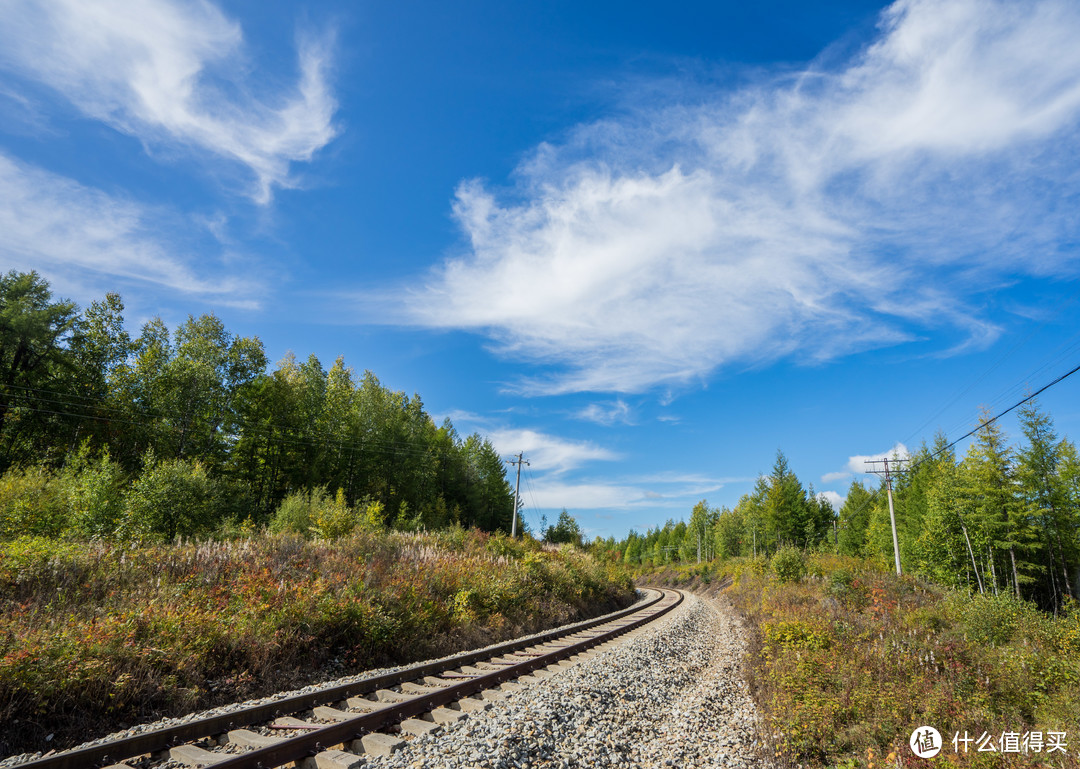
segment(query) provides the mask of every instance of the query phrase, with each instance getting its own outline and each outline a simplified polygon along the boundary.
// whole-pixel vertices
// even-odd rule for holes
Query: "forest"
[[[1023,440],[1015,446],[985,412],[967,452],[958,458],[945,436],[938,434],[932,446],[922,445],[911,458],[893,463],[900,468],[894,477],[893,494],[901,568],[944,585],[984,594],[1009,594],[1057,615],[1080,595],[1080,455],[1072,441],[1058,436],[1052,418],[1032,399],[1018,411]],[[631,531],[625,540],[594,543],[612,558],[626,563],[652,565],[740,557],[769,557],[785,547],[871,558],[891,566],[894,555],[888,503],[884,482],[876,488],[855,479],[839,512],[801,483],[780,451],[772,468],[733,508],[712,509],[704,499],[694,507],[688,523],[669,521],[642,534]]]
[[[448,419],[436,426],[419,396],[386,389],[370,370],[358,375],[339,357],[328,370],[314,355],[300,361],[290,353],[271,369],[259,337],[236,336],[213,314],[191,317],[171,331],[158,317],[144,324],[136,338],[126,330],[122,297],[112,292],[81,311],[73,302],[55,298],[48,283],[35,272],[10,271],[0,281],[0,540],[29,535],[171,540],[176,537],[269,526],[273,530],[337,535],[360,521],[407,530],[432,529],[455,524],[492,532],[510,529],[513,497],[502,460],[489,441],[477,434],[462,438]]]

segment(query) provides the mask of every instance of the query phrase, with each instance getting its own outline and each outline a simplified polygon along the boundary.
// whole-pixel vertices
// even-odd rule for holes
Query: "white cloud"
[[[849,472],[856,474],[864,474],[869,472],[868,467],[865,462],[874,460],[891,459],[897,456],[902,459],[910,457],[910,453],[907,447],[902,443],[898,442],[891,448],[884,452],[873,454],[850,456],[846,467]],[[879,463],[878,468],[882,467]]]
[[[1075,259],[1056,245],[1077,237],[1076,219],[1052,202],[1064,193],[1075,194],[1079,168],[1076,125],[1080,98],[1080,5],[1062,0],[1017,4],[996,0],[900,0],[883,13],[879,38],[841,69],[818,67],[733,93],[706,93],[692,106],[643,107],[630,116],[580,127],[560,145],[544,144],[517,170],[518,187],[500,196],[475,180],[462,183],[453,212],[468,238],[467,253],[446,261],[411,298],[407,320],[426,326],[472,329],[492,336],[504,354],[557,367],[557,374],[521,383],[524,392],[635,391],[698,380],[724,364],[755,365],[786,357],[812,362],[941,333],[940,355],[991,344],[1001,330],[976,309],[978,295],[1020,274],[1060,275],[1075,271]]]
[[[843,506],[847,498],[833,491],[818,492],[818,498],[827,500],[835,511],[839,511]]]
[[[550,479],[534,482],[533,487],[529,492],[528,503],[542,509],[557,509],[565,507],[569,510],[627,508],[633,503],[642,500],[645,496],[641,490],[631,486],[596,483],[566,483]]]
[[[587,462],[596,461],[610,461],[620,458],[616,453],[586,441],[571,441],[528,429],[502,429],[489,432],[488,437],[498,452],[507,455],[523,452],[534,473],[557,474],[574,469]]]
[[[179,146],[210,153],[246,166],[257,178],[253,196],[261,203],[269,202],[273,187],[293,185],[289,170],[292,161],[306,161],[335,136],[332,119],[336,106],[325,79],[329,42],[314,38],[300,40],[297,84],[281,92],[259,87],[267,79],[250,72],[245,60],[242,30],[211,3],[197,0],[141,0],[135,3],[118,0],[3,0],[0,4],[5,23],[0,27],[0,65],[51,87],[82,112],[150,145]]]
[[[822,482],[827,484],[850,479],[853,473],[845,471],[841,471],[839,472],[832,472],[824,474],[821,478]]]
[[[110,290],[115,290],[116,282],[135,282],[213,299],[216,303],[253,308],[264,287],[256,280],[212,265],[201,248],[198,259],[183,252],[184,228],[166,213],[80,185],[69,179],[12,160],[0,153],[0,264],[5,269],[36,270],[50,278],[60,274],[66,282],[62,287],[54,284],[54,289],[67,294],[78,274],[109,277]]]
[[[577,413],[577,418],[608,426],[618,423],[631,424],[631,410],[628,404],[618,398],[615,402],[603,403],[592,403]]]

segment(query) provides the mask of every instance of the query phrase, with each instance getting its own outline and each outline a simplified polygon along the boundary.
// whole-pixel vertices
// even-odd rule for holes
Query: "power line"
[[[535,497],[530,478],[531,476],[531,470],[527,469],[526,474],[527,491],[532,502],[532,511],[537,521],[539,535],[543,538],[543,517]]]
[[[916,463],[909,469],[913,469],[924,461],[932,459],[951,448],[961,441],[993,423],[1020,406],[1032,400],[1041,393],[1080,370],[1080,364],[1073,368],[1024,398],[1005,409],[993,417],[982,422],[976,427],[937,451],[930,454],[927,458]]]
[[[16,388],[34,392],[62,396],[58,398],[38,397],[38,403],[52,404],[55,408],[45,408],[18,402],[11,405],[13,409],[44,414],[158,429],[180,430],[178,426],[166,424],[170,420],[178,421],[188,419],[188,415],[166,412],[155,411],[136,405],[124,406],[108,404],[104,399],[52,390],[11,385]],[[325,446],[340,449],[363,450],[371,448],[381,449],[402,455],[427,456],[430,452],[426,444],[421,442],[394,441],[375,438],[358,438],[345,441],[328,432],[318,432],[309,437],[290,435],[294,430],[293,426],[276,423],[261,423],[243,419],[231,414],[224,414],[224,421],[246,433],[274,439],[280,442],[296,445]],[[104,414],[75,413],[64,408],[93,408],[105,411]],[[143,417],[142,420],[128,418],[127,408]],[[282,434],[274,435],[274,430]]]
[[[518,513],[520,494],[520,486],[521,468],[522,464],[529,465],[528,461],[523,459],[523,452],[518,453],[516,461],[506,459],[506,463],[517,466],[517,481],[515,487],[514,502],[511,537],[516,537]]]
[[[930,461],[952,448],[961,441],[988,426],[1025,403],[1030,401],[1049,388],[1059,383],[1080,370],[1080,364],[1071,369],[1029,395],[1005,409],[993,417],[982,422],[975,428],[938,450],[917,461],[910,464],[902,471],[906,474],[910,474],[925,462]],[[857,516],[871,505],[875,500],[872,495],[867,501],[856,510],[849,514],[849,518]],[[886,483],[889,490],[890,514],[892,514],[891,479],[886,476]],[[897,573],[900,573],[898,546],[895,540],[895,527],[893,532],[897,563]],[[877,473],[874,469],[867,473]],[[870,462],[876,464],[880,460]]]
[[[1026,345],[1031,339],[1059,316],[1080,297],[1080,289],[1071,295],[1066,301],[1060,304],[1054,313],[1008,349],[968,386],[959,392],[918,427],[904,440],[905,444],[920,433],[923,429],[982,381],[1017,351]],[[1075,344],[1066,349],[1066,345],[1078,338],[1080,334],[1075,334],[1058,348],[1042,365],[1024,378],[1025,382],[1036,376],[1046,368],[1056,363],[1057,358],[1070,355]],[[1013,385],[988,405],[992,407],[1020,385]],[[947,429],[946,434],[952,430]]]

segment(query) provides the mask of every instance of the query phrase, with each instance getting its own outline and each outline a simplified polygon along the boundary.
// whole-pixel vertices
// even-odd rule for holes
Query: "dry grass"
[[[385,664],[412,661],[558,624],[629,602],[632,590],[626,577],[573,550],[549,551],[508,538],[459,530],[427,535],[362,531],[332,543],[285,536],[156,545],[86,543],[30,538],[0,543],[0,755],[76,742],[130,724],[271,692]]]
[[[1057,619],[1006,596],[973,596],[947,591],[913,577],[898,577],[871,562],[817,553],[806,558],[806,575],[783,583],[766,561],[739,560],[716,566],[667,568],[651,576],[672,584],[714,586],[727,576],[733,583],[723,590],[757,634],[749,654],[748,674],[778,759],[790,766],[835,767],[867,769],[931,764],[915,757],[907,744],[915,727],[931,724],[945,736],[946,747],[933,763],[967,767],[1080,766],[1080,609]],[[1042,732],[1045,742],[1051,732],[1067,732],[1068,753],[1006,753],[999,750],[1002,732]],[[954,752],[952,735],[966,732],[973,738],[991,734],[998,752]]]

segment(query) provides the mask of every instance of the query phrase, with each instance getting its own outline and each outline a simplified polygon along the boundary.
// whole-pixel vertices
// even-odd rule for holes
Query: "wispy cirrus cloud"
[[[533,429],[495,429],[487,435],[498,452],[507,455],[523,452],[536,473],[557,474],[578,468],[585,463],[595,461],[612,461],[618,459],[619,455],[612,451],[587,441],[576,441],[545,434]]]
[[[631,407],[624,401],[619,398],[612,402],[600,403],[591,403],[574,415],[579,419],[607,426],[613,425],[617,423],[630,424],[632,419]]]
[[[518,170],[515,187],[497,193],[476,179],[460,184],[453,211],[468,240],[467,252],[443,263],[411,297],[406,321],[432,327],[472,329],[491,337],[501,353],[554,368],[554,373],[519,383],[526,393],[549,394],[579,391],[633,392],[702,379],[719,366],[764,364],[787,356],[803,362],[824,361],[863,350],[933,337],[937,355],[988,345],[1000,334],[1000,321],[981,312],[979,297],[1022,276],[1053,277],[1076,274],[1077,219],[1070,213],[1079,193],[1080,5],[1062,0],[1017,3],[1000,0],[899,0],[882,14],[878,38],[841,66],[825,62],[739,90],[703,91],[692,104],[642,105],[628,115],[578,127],[564,142],[542,145]]]
[[[291,187],[290,163],[307,161],[337,133],[332,121],[336,105],[325,76],[332,46],[328,38],[302,37],[298,46],[298,81],[280,92],[264,87],[246,64],[242,29],[214,5],[204,0],[142,0],[136,4],[119,0],[3,0],[0,4],[5,23],[0,27],[0,66],[48,86],[88,117],[102,121],[150,146],[179,147],[225,159],[247,168],[256,177],[252,195],[260,204],[270,201],[274,187]]]
[[[182,243],[191,239],[189,223],[176,221],[166,212],[76,183],[72,180],[11,159],[0,152],[0,264],[3,268],[25,270],[32,267],[50,278],[62,278],[61,292],[88,293],[80,289],[79,274],[108,278],[110,290],[133,283],[215,300],[219,304],[254,308],[265,288],[259,279],[237,269],[230,270],[217,259],[208,258],[205,248],[185,252]]]

